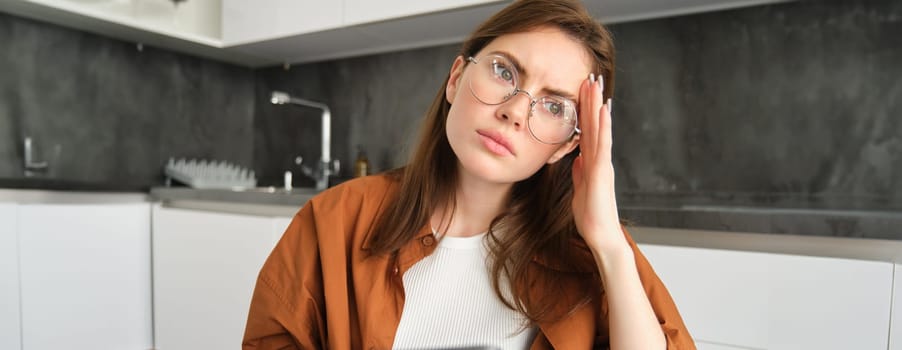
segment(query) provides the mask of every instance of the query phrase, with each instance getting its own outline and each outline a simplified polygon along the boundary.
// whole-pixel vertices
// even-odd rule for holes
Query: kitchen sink
[[[313,195],[320,193],[315,188],[299,187],[291,188],[290,190],[286,190],[284,187],[268,186],[261,186],[263,187],[245,188],[235,189],[232,191],[241,192],[270,193],[279,194]]]
[[[156,199],[167,202],[215,202],[237,204],[241,205],[248,204],[276,205],[296,207],[301,206],[320,192],[311,187],[300,187],[287,190],[278,186],[258,186],[260,187],[224,189],[196,189],[185,187],[156,187],[151,189],[151,196]]]

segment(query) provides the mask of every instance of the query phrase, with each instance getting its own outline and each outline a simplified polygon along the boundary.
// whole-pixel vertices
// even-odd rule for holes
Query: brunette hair
[[[599,295],[600,283],[594,261],[586,267],[586,259],[579,259],[588,252],[576,229],[571,208],[573,186],[570,169],[579,151],[573,151],[554,164],[547,164],[530,177],[514,184],[506,211],[494,218],[487,234],[494,290],[499,297],[509,308],[520,311],[534,323],[560,318]],[[450,106],[445,97],[446,78],[425,117],[418,145],[408,165],[390,172],[399,182],[398,190],[374,227],[369,245],[371,254],[394,254],[428,223],[439,203],[445,203],[453,216],[457,178],[457,159],[449,144],[445,128]],[[558,28],[584,46],[593,63],[592,71],[604,77],[604,100],[612,95],[614,84],[614,50],[612,36],[604,27],[594,20],[578,0],[518,0],[494,15],[477,28],[463,44],[459,55],[465,57],[473,56],[495,39],[506,34],[520,33],[544,27]],[[562,294],[553,292],[536,295],[530,292],[529,286],[539,283],[549,291],[563,286],[564,279],[573,280],[573,271],[580,271],[576,277],[584,294],[576,300],[560,300]],[[541,266],[556,266],[561,268],[528,269],[535,258],[547,262]],[[510,282],[510,294],[501,292],[504,279]],[[495,234],[499,230],[512,234]]]

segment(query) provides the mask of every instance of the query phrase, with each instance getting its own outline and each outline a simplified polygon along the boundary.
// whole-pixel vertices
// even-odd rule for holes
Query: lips
[[[477,132],[480,136],[485,146],[492,152],[498,155],[504,156],[505,155],[516,155],[511,144],[501,133],[489,130],[477,130]]]

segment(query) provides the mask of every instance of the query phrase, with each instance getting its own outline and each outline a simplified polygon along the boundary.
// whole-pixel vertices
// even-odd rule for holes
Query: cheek
[[[466,115],[466,113],[462,113],[460,106],[460,104],[453,104],[449,110],[446,120],[446,132],[450,135],[455,133],[458,129],[462,128],[463,120],[461,120],[463,115]]]
[[[547,163],[549,159],[553,156],[558,147],[540,143],[532,138],[532,135],[525,135],[526,141],[521,143],[521,161],[523,165],[523,169],[533,173],[538,170]]]
[[[451,105],[447,119],[446,124],[449,127],[453,126],[462,127],[475,127],[479,120],[490,117],[492,116],[493,110],[487,106],[475,103],[468,98],[468,96],[462,95],[458,95],[455,99],[455,103]]]
[[[462,104],[458,103],[452,105],[447,116],[445,123],[445,133],[452,149],[455,153],[459,152],[469,130],[473,128],[472,124],[466,117],[472,113],[462,108]]]

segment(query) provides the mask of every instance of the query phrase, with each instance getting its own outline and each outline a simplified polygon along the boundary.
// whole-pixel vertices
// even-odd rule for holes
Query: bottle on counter
[[[358,145],[358,153],[356,161],[355,160],[354,175],[356,177],[360,177],[368,175],[371,172],[369,162],[363,149],[362,145]]]

